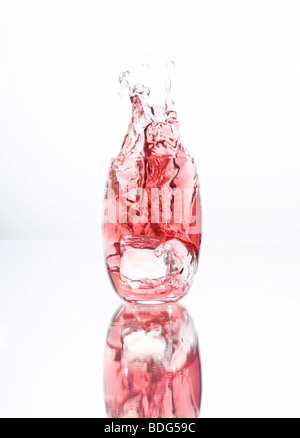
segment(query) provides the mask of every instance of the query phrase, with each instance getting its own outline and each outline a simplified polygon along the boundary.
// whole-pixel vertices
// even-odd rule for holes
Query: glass
[[[199,184],[196,167],[193,158],[150,157],[141,159],[112,160],[108,178],[104,204],[103,237],[107,269],[115,289],[122,298],[131,302],[143,302],[147,301],[166,302],[177,301],[188,292],[197,268],[201,237],[201,222]]]

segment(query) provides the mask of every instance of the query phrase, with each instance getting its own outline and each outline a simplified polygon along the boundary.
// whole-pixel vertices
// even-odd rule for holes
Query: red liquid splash
[[[112,418],[195,418],[199,416],[201,393],[201,379],[200,360],[196,333],[192,322],[186,310],[179,305],[145,306],[127,304],[116,314],[109,328],[105,353],[104,382],[107,417]]]
[[[201,236],[199,182],[194,161],[189,155],[180,141],[178,121],[173,102],[170,96],[170,80],[167,81],[166,91],[167,95],[165,107],[148,105],[149,90],[141,85],[131,88],[127,80],[128,73],[123,73],[120,78],[121,85],[128,91],[132,104],[133,115],[118,158],[112,160],[107,185],[104,210],[103,238],[107,268],[113,284],[119,295],[127,301],[138,302],[155,300],[159,302],[176,301],[187,293],[191,285],[197,267]]]

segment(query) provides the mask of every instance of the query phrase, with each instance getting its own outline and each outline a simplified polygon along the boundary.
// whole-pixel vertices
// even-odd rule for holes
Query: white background
[[[174,77],[174,98],[178,109],[182,140],[197,161],[201,178],[205,232],[207,238],[300,238],[299,161],[300,121],[300,6],[298,1],[188,1],[183,5],[181,1],[134,2],[66,1],[21,1],[1,0],[0,5],[0,181],[1,219],[0,238],[6,239],[94,239],[100,235],[99,220],[103,187],[110,157],[118,154],[130,117],[130,106],[126,99],[119,99],[118,73],[125,69],[133,71],[144,62],[164,65],[170,59],[174,59],[177,67]]]
[[[109,320],[120,302],[114,294],[105,274],[101,251],[101,213],[103,193],[110,158],[118,153],[130,119],[130,105],[125,96],[119,97],[118,74],[128,69],[139,78],[142,63],[150,63],[149,79],[159,88],[165,81],[165,63],[172,58],[176,65],[173,81],[173,95],[178,112],[182,141],[197,162],[201,185],[204,242],[196,282],[186,302],[198,328],[204,372],[202,416],[300,416],[299,389],[299,309],[300,175],[299,171],[300,147],[300,3],[292,0],[213,1],[143,1],[0,0],[0,240],[0,400],[0,416],[104,415],[101,391],[101,350]]]

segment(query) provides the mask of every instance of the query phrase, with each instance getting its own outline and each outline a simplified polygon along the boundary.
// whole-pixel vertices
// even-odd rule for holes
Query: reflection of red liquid
[[[176,301],[187,293],[191,285],[197,267],[201,236],[199,183],[195,164],[184,148],[180,140],[176,112],[158,106],[150,107],[146,102],[147,92],[142,88],[132,90],[131,100],[133,108],[133,116],[119,156],[111,162],[104,204],[103,238],[107,268],[113,284],[119,295],[128,301],[135,302],[153,300],[161,302]]]
[[[105,368],[104,375],[105,397],[108,417],[115,418],[194,418],[199,416],[201,389],[200,361],[198,348],[197,337],[193,324],[186,310],[177,305],[150,306],[126,305],[116,314],[109,328],[105,353]]]

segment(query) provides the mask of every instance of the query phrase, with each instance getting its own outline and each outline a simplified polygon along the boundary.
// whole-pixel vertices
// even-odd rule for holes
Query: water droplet
[[[170,93],[171,89],[171,79],[170,77],[168,78],[167,79],[165,83],[165,89],[167,93]]]
[[[150,65],[147,63],[143,63],[142,66],[144,69],[149,70],[150,69]]]
[[[120,91],[118,94],[118,97],[122,97],[122,93]]]
[[[170,60],[172,61],[168,61],[166,64],[166,66],[168,70],[168,74],[171,75],[175,69],[175,65],[174,61]]]
[[[124,92],[126,89],[129,94],[131,93],[131,88],[129,83],[127,79],[130,75],[131,74],[127,71],[125,72],[121,72],[119,76],[119,81],[121,86]]]

